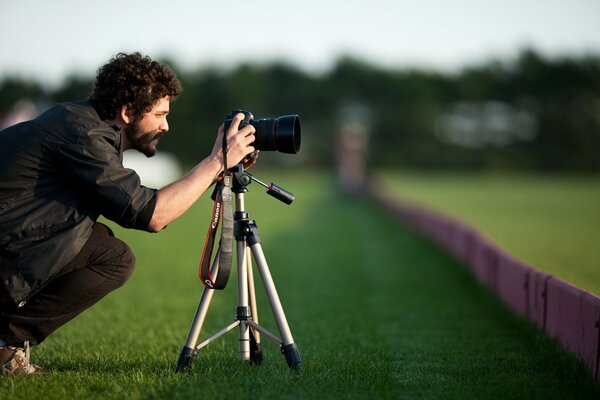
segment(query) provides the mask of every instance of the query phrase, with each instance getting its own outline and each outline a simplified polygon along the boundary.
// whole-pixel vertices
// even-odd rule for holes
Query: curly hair
[[[127,106],[134,118],[140,117],[144,112],[149,112],[157,101],[166,96],[176,97],[182,92],[181,84],[173,70],[168,65],[153,61],[149,56],[143,56],[137,52],[131,54],[119,53],[106,64],[99,68],[92,92],[88,99],[102,120],[110,120],[115,119],[123,106]]]

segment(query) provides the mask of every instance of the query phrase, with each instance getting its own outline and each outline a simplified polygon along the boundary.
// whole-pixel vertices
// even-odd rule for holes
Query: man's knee
[[[130,247],[124,241],[112,236],[106,239],[109,242],[111,251],[111,257],[107,264],[109,264],[112,277],[115,281],[116,286],[119,287],[123,285],[130,277],[132,275],[136,265],[136,259],[134,254]]]
[[[133,273],[136,263],[135,256],[127,243],[113,236],[103,236],[97,241],[93,252],[94,254],[90,262],[90,266],[100,275],[112,282],[112,285],[115,289],[123,285]]]

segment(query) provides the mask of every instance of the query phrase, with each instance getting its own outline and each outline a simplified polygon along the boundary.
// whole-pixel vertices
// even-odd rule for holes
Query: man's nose
[[[159,126],[159,130],[165,132],[167,132],[169,130],[169,126],[167,121],[165,118],[164,120]]]

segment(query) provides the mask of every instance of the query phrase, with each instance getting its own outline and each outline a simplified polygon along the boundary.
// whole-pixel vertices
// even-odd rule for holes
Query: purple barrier
[[[582,339],[582,319],[580,307],[582,291],[552,276],[548,281],[547,286],[547,290],[546,332],[551,336],[557,338],[564,347],[572,352],[576,353]]]
[[[550,277],[550,275],[537,270],[529,269],[527,309],[527,318],[537,326],[542,329],[545,329],[546,319],[546,308],[547,286],[547,282]]]
[[[468,264],[476,277],[483,284],[491,289],[495,289],[497,284],[498,262],[500,255],[499,249],[488,241],[481,233],[474,231],[472,233],[470,247],[471,246]]]
[[[403,222],[409,222],[408,219],[406,207],[402,202],[398,202],[391,198],[380,194],[379,193],[375,199],[378,204],[386,210],[390,214],[396,219]]]
[[[410,225],[466,264],[481,283],[495,291],[508,307],[526,318],[560,342],[562,346],[579,357],[585,364],[596,378],[600,380],[600,298],[548,274],[537,270],[507,254],[493,244],[482,234],[461,222],[429,210],[377,193],[371,192],[371,197],[397,218]]]
[[[418,231],[426,236],[431,236],[431,230],[430,226],[433,219],[430,214],[419,209],[415,207],[411,211],[412,217],[413,227],[417,228]]]
[[[523,317],[528,317],[528,305],[529,277],[531,269],[527,266],[504,252],[498,252],[495,290],[507,306]]]
[[[431,238],[442,248],[447,249],[448,247],[451,236],[450,231],[451,227],[451,223],[448,219],[441,216],[437,215],[430,214],[428,219],[427,226],[427,230]]]
[[[426,218],[427,216],[417,208],[407,205],[401,210],[405,222],[417,230],[417,231],[422,232],[424,222],[422,218]]]
[[[596,377],[598,377],[598,329],[600,305],[600,299],[555,277],[551,277],[548,282],[546,330],[550,336],[557,338],[566,349],[575,354],[587,365]]]
[[[471,251],[474,233],[471,228],[455,221],[449,221],[448,232],[449,252],[462,262],[468,265]]]
[[[582,339],[580,347],[578,351],[580,357],[586,365],[593,373],[596,378],[600,378],[600,345],[599,341],[600,335],[600,298],[588,292],[584,292],[581,298],[581,310],[583,322],[582,331]]]

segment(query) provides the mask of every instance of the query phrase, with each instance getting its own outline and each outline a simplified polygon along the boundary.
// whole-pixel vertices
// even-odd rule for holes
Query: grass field
[[[600,177],[516,175],[501,176],[495,175],[417,174],[384,172],[380,176],[386,185],[403,198],[430,207],[443,213],[460,219],[484,232],[491,240],[532,266],[560,277],[578,286],[600,295],[600,195]]]
[[[201,351],[190,373],[174,373],[176,361],[189,329],[202,287],[197,277],[197,265],[210,213],[210,204],[204,201],[158,235],[119,229],[117,234],[127,240],[137,254],[138,268],[129,283],[60,330],[32,352],[34,361],[55,369],[49,375],[0,380],[0,399],[213,399],[254,398],[265,399],[398,399],[428,398],[461,399],[600,399],[600,385],[590,377],[585,368],[556,344],[525,321],[512,315],[492,294],[481,288],[463,266],[421,237],[396,224],[367,201],[344,201],[335,194],[328,176],[321,173],[277,174],[272,178],[298,196],[295,203],[288,207],[265,195],[256,185],[246,197],[246,208],[260,226],[263,246],[293,334],[306,365],[302,374],[291,373],[275,346],[265,342],[265,362],[259,367],[244,364],[237,359],[237,333],[232,332]],[[226,290],[215,294],[204,330],[209,334],[233,320],[235,312],[235,286],[232,282]],[[270,312],[261,300],[261,323],[272,329]],[[256,173],[266,181],[270,175]]]

